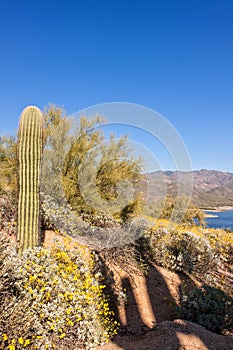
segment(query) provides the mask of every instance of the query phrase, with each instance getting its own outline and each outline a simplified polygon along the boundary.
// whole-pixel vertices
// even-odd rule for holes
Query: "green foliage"
[[[117,323],[113,318],[113,313],[110,309],[107,298],[104,293],[105,285],[101,283],[102,278],[101,274],[95,271],[95,255],[88,253],[87,249],[67,241],[62,245],[55,244],[51,249],[37,248],[25,250],[21,258],[10,249],[4,237],[0,237],[0,257],[4,259],[4,264],[0,262],[0,338],[3,348],[12,345],[12,349],[36,348],[43,350],[68,344],[71,348],[75,347],[92,349],[108,340],[111,335],[116,333]]]
[[[104,120],[101,116],[97,115],[91,118],[82,116],[76,126],[63,109],[54,105],[49,105],[44,112],[45,126],[45,147],[43,161],[43,171],[42,192],[51,197],[60,205],[68,202],[76,213],[97,214],[97,215],[106,214],[111,216],[112,213],[117,211],[114,206],[117,201],[118,216],[125,220],[130,217],[135,213],[139,211],[141,200],[137,188],[140,177],[140,160],[136,160],[130,156],[130,151],[127,145],[127,137],[122,137],[118,139],[112,134],[110,140],[106,142],[102,131],[98,127]],[[118,184],[125,180],[131,183],[132,188],[137,194],[132,198],[127,199],[127,193],[119,192]],[[123,213],[121,214],[121,209],[125,209]],[[122,199],[123,203],[118,203]]]
[[[122,221],[123,222],[125,223],[126,222],[131,218],[136,215],[137,215],[141,214],[143,210],[142,208],[143,200],[140,194],[137,194],[134,199],[127,204],[121,211],[119,216]]]
[[[195,224],[195,219],[199,225],[205,225],[204,217],[204,213],[201,209],[197,208],[191,204],[187,207],[187,203],[190,199],[185,196],[179,196],[181,197],[174,198],[170,197],[166,197],[165,203],[158,203],[155,207],[150,209],[152,216],[158,217],[158,214],[160,219],[165,219],[169,220],[172,215],[173,221],[191,226]],[[162,213],[159,215],[160,211]],[[162,205],[162,211],[161,210]]]
[[[68,201],[73,208],[78,212],[93,213],[91,209],[82,197],[78,181],[78,174],[80,165],[84,162],[88,152],[96,147],[102,143],[104,139],[103,135],[100,130],[94,130],[93,127],[97,125],[102,119],[98,116],[97,116],[90,120],[84,116],[80,118],[80,119],[75,141],[74,141],[65,158],[63,170],[63,182],[65,194]],[[95,164],[91,164],[92,167]]]
[[[205,285],[201,288],[199,288],[192,290],[188,296],[184,296],[182,301],[181,306],[178,312],[178,317],[197,323],[211,331],[219,333],[223,330],[233,330],[233,299],[221,290]]]
[[[42,175],[41,191],[47,195],[51,196],[60,204],[65,196],[63,188],[62,177],[63,164],[67,153],[72,143],[72,136],[70,135],[70,131],[72,124],[71,119],[68,118],[65,111],[60,107],[53,105],[48,105],[45,109],[43,114],[44,120],[45,137],[43,158]]]
[[[124,218],[135,212],[138,207],[139,196],[134,196],[131,202],[127,197],[128,195],[127,191],[119,191],[118,185],[125,181],[129,181],[136,194],[137,188],[140,178],[140,161],[129,157],[130,151],[127,145],[127,138],[123,137],[116,139],[114,135],[111,135],[109,142],[104,142],[104,137],[102,132],[98,130],[87,130],[88,120],[84,117],[81,118],[81,127],[77,138],[67,155],[65,163],[63,175],[63,180],[66,196],[72,207],[79,213],[83,212],[91,214],[116,214],[121,215],[121,211],[128,205],[128,215],[125,210]],[[99,120],[93,119],[93,125]]]
[[[14,136],[1,136],[0,139],[0,176],[1,180],[0,187],[0,193],[13,193],[15,196],[17,189],[17,160],[16,156],[17,150],[17,144]]]
[[[40,201],[40,188],[41,166],[43,142],[43,120],[41,111],[38,108],[29,106],[22,113],[20,120],[18,135],[18,187],[18,214],[17,231],[18,251],[21,253],[23,249],[37,246],[39,243],[39,233]]]

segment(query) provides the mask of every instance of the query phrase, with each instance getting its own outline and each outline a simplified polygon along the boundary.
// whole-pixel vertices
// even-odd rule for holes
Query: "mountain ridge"
[[[176,198],[180,182],[184,187],[186,180],[190,181],[190,173],[193,178],[192,203],[196,206],[203,209],[224,206],[233,206],[233,173],[214,170],[200,169],[202,170],[195,170],[190,172],[180,171],[159,171],[151,172],[146,174],[146,179],[149,183],[151,197],[159,198],[165,195]]]

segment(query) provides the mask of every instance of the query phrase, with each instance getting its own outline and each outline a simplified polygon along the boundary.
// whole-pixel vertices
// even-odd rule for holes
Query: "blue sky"
[[[166,0],[98,0],[74,1],[68,0],[12,1],[0,1],[0,91],[1,95],[0,112],[1,121],[0,134],[11,134],[16,132],[20,113],[26,105],[33,104],[42,108],[50,102],[63,106],[71,114],[93,105],[116,101],[135,103],[155,110],[164,116],[176,129],[182,137],[189,151],[194,169],[207,168],[233,172],[233,2],[229,0]]]

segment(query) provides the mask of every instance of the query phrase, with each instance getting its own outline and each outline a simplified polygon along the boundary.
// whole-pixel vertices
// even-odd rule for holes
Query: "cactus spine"
[[[25,249],[39,245],[39,234],[40,202],[40,185],[41,167],[43,144],[43,119],[41,111],[37,108],[33,106],[28,106],[22,113],[20,119],[18,135],[18,211],[17,234],[18,252],[21,253]]]

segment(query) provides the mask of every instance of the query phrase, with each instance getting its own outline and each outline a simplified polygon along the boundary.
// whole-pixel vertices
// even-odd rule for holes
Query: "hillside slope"
[[[233,173],[202,169],[203,170],[193,171],[191,174],[193,176],[193,180],[192,203],[201,208],[206,208],[224,206],[233,206]],[[176,197],[178,192],[178,177],[182,182],[182,187],[185,186],[186,181],[190,177],[190,173],[175,171],[167,171],[163,172],[147,173],[143,181],[145,185],[149,183],[149,188],[150,198],[159,200],[161,198],[166,194],[169,196]],[[148,192],[148,185],[147,190]]]

